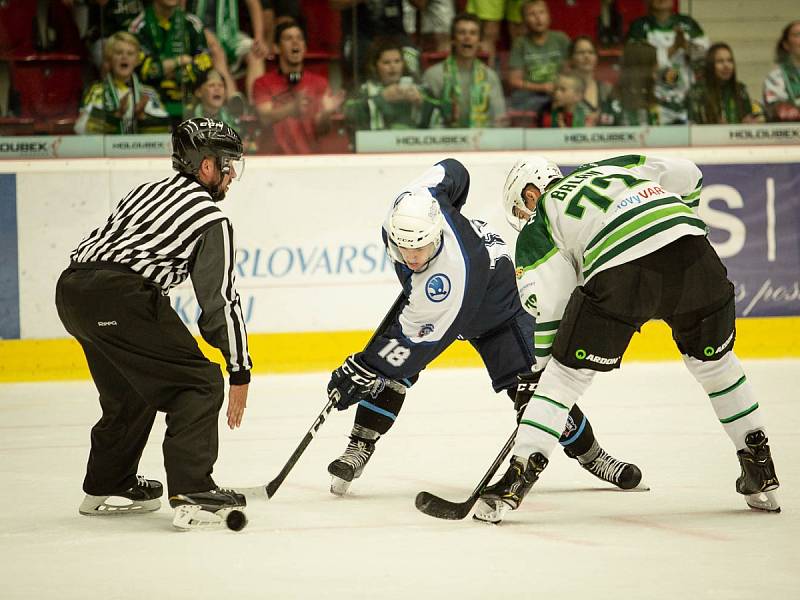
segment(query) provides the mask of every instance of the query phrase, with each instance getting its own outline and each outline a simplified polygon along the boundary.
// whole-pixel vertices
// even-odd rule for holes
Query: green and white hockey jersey
[[[515,260],[520,298],[524,308],[536,318],[535,347],[538,371],[549,360],[552,344],[569,297],[576,286],[582,285],[598,273],[649,254],[685,235],[706,235],[706,224],[693,212],[699,202],[703,175],[694,163],[686,159],[627,155],[583,165],[547,189],[539,199],[535,211],[517,239]]]

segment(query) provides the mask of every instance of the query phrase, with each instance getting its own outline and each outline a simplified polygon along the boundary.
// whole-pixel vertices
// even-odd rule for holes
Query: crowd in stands
[[[800,121],[800,20],[787,23],[776,44],[775,68],[766,75],[761,96],[754,96],[737,77],[734,53],[728,43],[711,41],[694,18],[677,12],[675,0],[647,0],[638,16],[625,23],[618,5],[624,0],[599,0],[593,35],[570,35],[552,28],[551,0],[227,0],[0,0],[0,125],[15,118],[36,117],[14,78],[23,57],[54,61],[79,60],[82,94],[79,106],[66,106],[73,113],[59,115],[78,134],[164,133],[188,116],[215,116],[243,132],[249,151],[280,154],[320,152],[333,137],[346,147],[358,130],[500,127],[569,127],[755,123],[769,121]]]

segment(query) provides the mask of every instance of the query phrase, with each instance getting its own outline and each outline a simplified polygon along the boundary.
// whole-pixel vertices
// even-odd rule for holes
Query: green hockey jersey
[[[583,165],[549,187],[540,198],[533,214],[520,233],[516,245],[516,263],[519,293],[522,304],[537,319],[536,338],[537,371],[549,360],[551,346],[568,300],[574,288],[586,282],[598,273],[649,254],[685,235],[706,235],[706,225],[695,213],[702,184],[702,175],[696,165],[687,159],[626,155]]]

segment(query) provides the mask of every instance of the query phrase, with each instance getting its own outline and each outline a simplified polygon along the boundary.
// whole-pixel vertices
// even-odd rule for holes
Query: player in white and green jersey
[[[735,486],[753,509],[780,511],[775,491],[778,486],[759,405],[732,348],[735,340],[734,290],[721,261],[706,237],[706,225],[695,213],[703,177],[695,164],[685,159],[626,155],[586,164],[564,177],[556,164],[540,156],[518,161],[509,174],[504,187],[504,206],[511,225],[521,231],[516,244],[516,266],[521,303],[537,320],[535,334],[538,384],[522,416],[510,468],[498,482],[483,491],[476,518],[497,523],[506,511],[517,507],[547,464],[571,407],[588,388],[595,372],[618,368],[632,336],[648,319],[663,319],[672,329],[673,337],[690,372],[705,389],[719,419],[736,448],[742,472]]]

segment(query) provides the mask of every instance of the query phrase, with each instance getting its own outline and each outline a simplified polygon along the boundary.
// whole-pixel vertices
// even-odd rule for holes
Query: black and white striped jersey
[[[193,179],[183,174],[177,174],[166,179],[140,185],[123,198],[104,225],[92,231],[71,254],[71,260],[78,263],[111,263],[125,266],[160,286],[165,294],[173,287],[185,281],[190,275],[202,313],[198,324],[204,339],[219,349],[226,359],[232,383],[246,383],[251,365],[247,344],[247,336],[238,293],[235,287],[235,248],[231,223],[212,199],[208,191]]]

